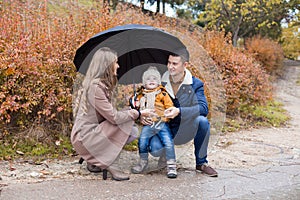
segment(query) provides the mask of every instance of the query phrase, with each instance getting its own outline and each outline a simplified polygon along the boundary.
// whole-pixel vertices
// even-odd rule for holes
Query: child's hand
[[[152,125],[153,123],[152,118],[153,116],[157,116],[157,114],[156,114],[154,109],[145,109],[140,111],[141,113],[140,122],[144,125]]]

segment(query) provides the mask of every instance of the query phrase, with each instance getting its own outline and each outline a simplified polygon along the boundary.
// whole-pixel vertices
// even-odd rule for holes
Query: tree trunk
[[[105,4],[107,1],[108,6],[110,4],[110,0],[103,0],[103,4]]]
[[[141,6],[143,12],[144,10],[145,0],[141,0],[140,3],[141,1]]]
[[[238,35],[238,31],[235,31],[232,39],[233,45],[235,47],[237,47]]]
[[[240,16],[238,23],[236,27],[234,27],[233,34],[232,42],[234,47],[237,47],[237,42],[239,38],[239,34],[240,26],[243,20],[243,18],[244,17]]]
[[[156,13],[159,13],[160,11],[160,2],[162,1],[158,0],[157,1],[157,6]]]
[[[166,3],[166,0],[162,0],[163,6],[163,14],[166,14],[165,9],[166,4],[165,6]]]
[[[110,0],[103,0],[103,5],[110,5]]]

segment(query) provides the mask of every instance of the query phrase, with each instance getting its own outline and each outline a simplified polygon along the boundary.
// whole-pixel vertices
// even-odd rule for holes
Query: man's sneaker
[[[206,163],[205,163],[201,165],[196,165],[196,171],[203,173],[211,177],[217,177],[218,175],[218,173],[211,167]]]
[[[138,164],[131,169],[131,172],[135,174],[138,174],[143,172],[146,168],[148,164],[148,160],[143,160],[141,159]]]
[[[176,165],[176,161],[174,160],[170,160],[168,161],[167,162],[167,177],[170,178],[176,178],[177,176]]]

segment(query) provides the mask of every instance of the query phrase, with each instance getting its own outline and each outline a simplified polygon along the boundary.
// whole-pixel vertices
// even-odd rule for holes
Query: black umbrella
[[[128,25],[118,26],[99,33],[92,37],[79,48],[77,50],[74,59],[74,63],[77,69],[80,73],[85,74],[88,68],[90,62],[95,51],[102,47],[108,47],[114,50],[118,53],[118,62],[120,66],[118,70],[119,82],[124,84],[139,83],[141,82],[142,73],[147,69],[149,65],[155,65],[162,74],[166,69],[167,59],[171,52],[175,53],[178,49],[186,49],[186,47],[178,38],[163,30],[150,26],[144,25],[130,24]]]

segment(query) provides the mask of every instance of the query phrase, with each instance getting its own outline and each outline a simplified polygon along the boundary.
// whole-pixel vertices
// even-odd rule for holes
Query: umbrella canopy
[[[119,83],[127,84],[136,83],[140,83],[142,80],[142,73],[151,65],[157,66],[161,74],[167,69],[166,66],[169,55],[176,52],[176,50],[182,49],[186,49],[186,47],[178,38],[163,30],[150,26],[144,25],[130,24],[128,25],[118,26],[99,33],[94,36],[77,49],[74,59],[74,63],[77,69],[80,73],[85,74],[88,68],[95,51],[102,47],[108,47],[116,51],[118,55],[118,62],[120,66],[118,73]]]

